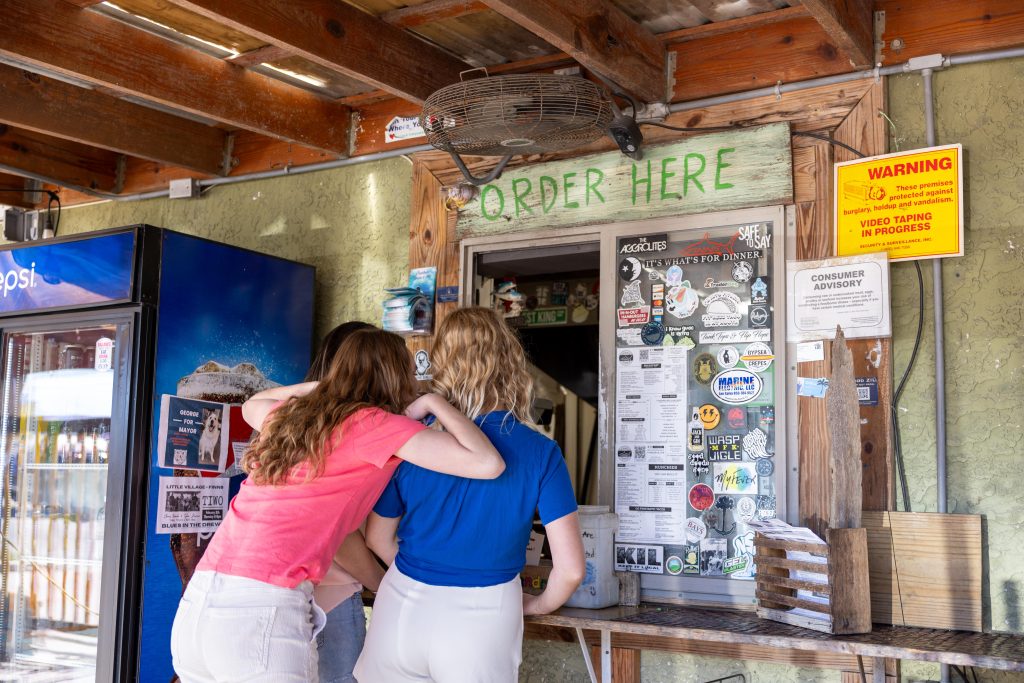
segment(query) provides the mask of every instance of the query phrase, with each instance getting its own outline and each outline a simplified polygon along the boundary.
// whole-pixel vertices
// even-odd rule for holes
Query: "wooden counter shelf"
[[[610,682],[612,635],[623,635],[643,637],[741,645],[866,657],[872,659],[873,681],[885,681],[884,658],[921,661],[1013,671],[1024,671],[1024,636],[1007,634],[962,632],[898,626],[877,625],[871,633],[852,635],[832,635],[759,618],[751,610],[692,608],[669,605],[645,604],[639,607],[615,607],[599,610],[564,608],[548,615],[526,617],[528,626],[532,625],[597,631],[601,634],[603,682]]]

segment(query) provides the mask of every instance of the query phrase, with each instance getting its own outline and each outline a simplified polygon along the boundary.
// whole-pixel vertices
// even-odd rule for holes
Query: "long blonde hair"
[[[243,467],[255,484],[279,485],[286,483],[293,470],[304,463],[309,465],[307,480],[322,474],[332,438],[348,417],[362,408],[375,407],[391,413],[400,414],[416,394],[413,379],[414,365],[402,337],[370,327],[353,332],[347,337],[333,357],[318,386],[305,396],[293,397],[268,416],[259,437],[243,457]]]
[[[531,423],[533,380],[527,369],[526,356],[517,334],[491,309],[476,307],[458,309],[447,316],[439,326],[433,351],[434,389],[462,412],[472,419],[496,409],[509,410],[520,422]]]

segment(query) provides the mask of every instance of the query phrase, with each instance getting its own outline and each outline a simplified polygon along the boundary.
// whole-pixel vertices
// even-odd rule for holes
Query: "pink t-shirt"
[[[323,579],[332,563],[334,553],[347,535],[359,527],[380,495],[400,461],[393,454],[425,426],[404,416],[373,408],[360,410],[346,420],[327,457],[323,474],[307,482],[308,465],[303,464],[293,470],[284,486],[257,485],[246,479],[197,567],[197,571],[215,571],[291,588],[307,580],[318,583]]]

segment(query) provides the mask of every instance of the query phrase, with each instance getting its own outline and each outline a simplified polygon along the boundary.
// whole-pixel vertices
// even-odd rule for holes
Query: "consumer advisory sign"
[[[696,136],[681,141],[643,147],[644,157],[636,161],[616,151],[509,169],[498,179],[482,187],[479,197],[460,211],[456,231],[459,237],[690,214],[792,202],[793,188],[789,124],[782,123]]]
[[[891,337],[889,263],[885,252],[848,257],[843,257],[814,261],[792,261],[787,263],[788,290],[787,341],[792,343],[834,338],[837,325],[841,326],[847,339]]]
[[[835,182],[834,219],[837,256],[844,256],[885,251],[892,261],[963,256],[963,215],[962,146],[955,144],[873,157],[835,164]]]

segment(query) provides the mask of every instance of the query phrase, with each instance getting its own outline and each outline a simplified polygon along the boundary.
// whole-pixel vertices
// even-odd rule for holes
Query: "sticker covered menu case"
[[[754,575],[753,534],[749,522],[776,516],[776,442],[775,401],[782,396],[782,371],[775,361],[773,267],[774,226],[770,221],[711,229],[625,237],[617,241],[615,428],[615,501],[620,523],[616,541],[623,549],[619,569],[658,574],[750,578]],[[629,564],[627,547],[658,547],[659,566]]]

